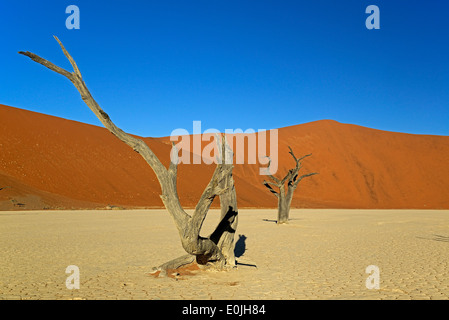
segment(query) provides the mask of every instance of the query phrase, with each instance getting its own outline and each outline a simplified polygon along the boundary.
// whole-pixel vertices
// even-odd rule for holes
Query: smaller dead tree
[[[282,224],[287,222],[289,218],[290,207],[294,192],[298,185],[300,181],[304,178],[317,174],[319,174],[315,172],[306,174],[299,176],[299,172],[302,167],[302,160],[312,155],[310,154],[306,155],[300,158],[296,158],[290,146],[289,149],[290,153],[294,160],[296,164],[295,168],[289,170],[285,177],[281,180],[270,174],[268,176],[271,181],[264,180],[263,184],[268,188],[270,192],[274,194],[278,199],[278,215],[277,224]],[[278,188],[278,191],[274,190],[273,187]],[[287,187],[286,189],[285,184]]]

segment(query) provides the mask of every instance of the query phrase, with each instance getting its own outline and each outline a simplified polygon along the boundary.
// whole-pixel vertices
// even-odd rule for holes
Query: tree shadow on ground
[[[420,239],[421,239],[437,241],[444,242],[449,242],[449,236],[445,236],[441,235],[433,234],[431,238],[420,237],[416,237]]]
[[[239,238],[235,244],[234,254],[236,259],[236,264],[239,265],[253,267],[257,268],[256,264],[250,263],[246,263],[241,259],[237,259],[243,256],[247,249],[246,242],[247,237],[244,235],[239,235]]]
[[[244,235],[239,235],[239,239],[237,241],[235,245],[234,253],[236,258],[242,257],[246,250],[246,241],[247,237]]]
[[[262,219],[262,221],[266,222],[270,222],[278,224],[277,223],[278,221],[274,219]],[[288,222],[289,221],[300,220],[304,220],[301,218],[290,218],[286,221]]]

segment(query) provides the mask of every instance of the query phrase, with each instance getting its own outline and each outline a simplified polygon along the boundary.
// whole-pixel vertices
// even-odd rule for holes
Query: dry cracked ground
[[[93,299],[222,299],[226,300],[241,299],[259,300],[270,299],[445,299],[449,298],[449,210],[292,210],[288,225],[275,225],[276,210],[262,209],[258,210],[240,209],[239,224],[236,235],[236,254],[238,258],[238,268],[227,272],[204,272],[178,278],[155,278],[148,275],[152,267],[184,254],[174,225],[166,210],[61,211],[0,212],[0,299]],[[65,281],[73,275],[65,270],[70,264],[79,267],[79,289],[68,289]],[[219,211],[211,210],[202,232],[205,236],[211,231],[219,216]],[[368,289],[366,284],[375,284],[373,278],[377,274],[367,272],[367,266],[378,266],[379,289]]]

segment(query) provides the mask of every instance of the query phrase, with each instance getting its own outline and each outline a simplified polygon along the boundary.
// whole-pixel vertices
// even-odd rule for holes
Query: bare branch
[[[170,160],[171,160],[170,163],[168,172],[173,176],[176,176],[177,174],[177,169],[179,162],[179,151],[176,146],[174,142],[172,142],[172,146]]]
[[[312,156],[312,154],[308,154],[298,159],[298,163],[299,162],[306,158],[307,157]]]
[[[298,161],[296,157],[293,152],[292,148],[289,146],[288,147],[290,151],[289,153],[291,154],[294,159],[297,164],[298,162]]]
[[[24,55],[28,57],[34,61],[46,67],[51,70],[60,74],[66,77],[71,81],[73,80],[73,74],[66,70],[62,68],[43,58],[42,58],[35,54],[27,51],[27,52],[20,51],[17,53]]]
[[[293,184],[294,187],[296,188],[296,187],[300,181],[304,178],[318,174],[317,172],[313,172],[315,173],[311,173],[300,176]]]
[[[282,184],[277,184],[273,182],[264,180],[264,184],[268,184],[278,188],[281,188],[282,186]]]
[[[201,229],[202,224],[212,203],[216,196],[220,195],[227,191],[231,187],[228,183],[222,184],[221,182],[226,179],[230,178],[233,168],[232,164],[219,163],[216,168],[210,181],[209,182],[196,206],[190,222],[192,231],[194,236],[198,237]],[[224,135],[222,135],[221,151],[223,156],[222,157],[223,162],[225,162],[226,156],[225,155],[227,146],[227,141]]]
[[[82,77],[79,69],[76,63],[72,57],[65,48],[62,43],[58,38],[59,37],[54,36],[54,37],[59,44],[64,54],[67,58],[71,64],[74,70],[75,75],[77,75],[81,80],[82,78]]]
[[[277,184],[281,184],[281,180],[280,180],[271,174],[268,174],[266,175]],[[271,162],[271,158],[267,157],[270,159],[267,166],[267,172],[269,173],[270,171]]]
[[[273,185],[278,186],[270,182],[264,180],[263,184],[268,188],[271,193],[272,193],[277,197],[279,197],[279,193],[272,188],[271,185]]]
[[[290,151],[289,152],[295,161],[297,165],[298,168],[300,166],[300,162],[307,157],[311,156],[313,154],[308,154],[298,159],[294,154],[294,153],[291,147],[289,145],[288,147]]]
[[[163,175],[165,174],[165,168],[159,160],[145,143],[140,139],[138,139],[126,133],[115,125],[111,120],[107,113],[102,109],[94,99],[88,89],[81,77],[81,74],[76,64],[73,59],[56,36],[55,38],[63,50],[64,53],[71,63],[74,68],[77,78],[73,74],[34,54],[29,52],[19,52],[19,53],[29,57],[34,61],[66,77],[73,83],[80,93],[83,100],[86,104],[94,113],[101,122],[107,129],[121,140],[131,147],[142,156],[153,169],[160,180],[163,179]]]
[[[192,216],[188,215],[181,206],[176,188],[177,170],[179,156],[177,147],[173,144],[171,152],[171,160],[168,170],[144,141],[126,133],[114,124],[107,113],[101,108],[92,96],[82,78],[81,73],[75,61],[57,37],[55,37],[64,54],[71,64],[74,72],[70,72],[30,52],[19,52],[51,70],[64,76],[70,80],[79,92],[82,99],[105,127],[119,139],[141,155],[154,171],[159,181],[162,191],[161,199],[175,222],[183,246],[187,253],[198,256],[196,260],[217,261],[221,263],[225,260],[220,248],[214,242],[207,238],[199,237],[199,231],[215,196],[222,195],[231,189],[236,200],[232,173],[233,167],[232,163],[233,155],[232,151],[227,143],[225,135],[222,136],[221,153],[224,161],[218,164],[210,181],[199,201]],[[189,262],[191,257],[187,256]]]
[[[18,52],[29,57],[34,61],[48,68],[53,71],[65,76],[71,81],[79,92],[82,99],[85,103],[97,117],[104,126],[114,135],[129,146],[135,151],[141,155],[154,171],[159,181],[162,191],[161,197],[168,210],[173,217],[179,232],[182,233],[182,226],[187,220],[189,216],[181,207],[177,193],[175,179],[170,175],[165,167],[144,141],[128,134],[114,124],[107,113],[101,108],[92,96],[86,85],[82,79],[81,74],[74,60],[56,36],[55,38],[74,69],[74,73],[71,73],[32,53],[28,52]],[[171,173],[174,173],[174,168],[172,166]]]
[[[294,171],[296,171],[295,169],[291,169],[286,175],[280,182],[281,185],[285,185],[284,184],[287,180],[290,181],[294,173]]]

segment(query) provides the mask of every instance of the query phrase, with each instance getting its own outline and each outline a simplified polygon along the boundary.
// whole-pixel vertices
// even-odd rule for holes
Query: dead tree
[[[307,157],[311,156],[311,154],[306,155],[298,159],[294,154],[290,146],[289,148],[290,152],[289,152],[295,161],[296,165],[295,168],[289,170],[285,177],[281,180],[270,174],[268,176],[272,181],[268,181],[264,180],[263,184],[268,188],[270,192],[274,194],[278,199],[278,215],[277,224],[282,224],[287,222],[289,218],[290,207],[294,192],[298,185],[300,181],[304,178],[317,174],[318,173],[310,173],[300,176],[299,177],[299,172],[302,167],[302,160]],[[273,186],[278,188],[278,191],[274,190]],[[286,191],[285,184],[288,186]],[[270,163],[268,166],[268,171],[269,169]]]
[[[64,76],[71,81],[79,92],[83,101],[110,132],[142,156],[155,173],[161,188],[161,198],[167,210],[173,219],[175,224],[183,247],[187,254],[153,269],[154,272],[159,271],[163,274],[168,270],[174,270],[182,266],[195,262],[200,266],[209,266],[221,269],[235,266],[234,247],[234,236],[237,226],[237,217],[238,213],[235,189],[232,174],[233,168],[232,161],[233,155],[223,134],[222,139],[217,139],[218,148],[221,158],[218,163],[210,181],[203,192],[192,215],[187,214],[181,205],[177,190],[177,168],[179,161],[177,148],[173,143],[171,153],[171,161],[167,169],[144,141],[128,134],[116,126],[94,99],[86,86],[79,69],[73,58],[67,51],[59,39],[54,36],[73,68],[72,73],[30,52],[19,52],[51,70]],[[212,203],[216,196],[220,197],[221,211],[221,218],[214,232],[208,237],[200,237],[200,230]]]

